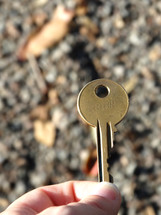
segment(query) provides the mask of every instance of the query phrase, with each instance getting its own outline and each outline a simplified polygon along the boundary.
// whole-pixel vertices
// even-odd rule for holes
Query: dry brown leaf
[[[48,118],[48,106],[46,105],[40,105],[38,106],[31,111],[30,115],[31,119],[39,119],[43,121],[46,121]]]
[[[77,16],[81,16],[86,14],[88,10],[87,11],[87,6],[81,5],[82,6],[78,6],[76,9],[76,14]]]
[[[4,208],[8,208],[7,207],[9,204],[9,202],[6,198],[0,197],[0,207]]]
[[[97,150],[95,149],[91,150],[90,150],[82,165],[82,171],[86,174],[93,177],[97,176],[98,174],[97,158]]]
[[[34,123],[34,136],[37,141],[49,147],[53,146],[53,145],[55,141],[56,134],[56,130],[51,121],[43,122],[39,120],[36,120]]]
[[[137,75],[135,75],[131,77],[128,81],[123,84],[124,87],[127,92],[127,93],[131,93],[134,89],[138,83],[139,80]]]
[[[142,213],[145,215],[155,215],[156,214],[152,206],[147,206],[149,207],[146,207],[145,211]]]
[[[79,5],[86,4],[88,2],[85,0],[75,0],[76,4]]]
[[[57,91],[54,89],[50,89],[48,93],[48,96],[50,105],[55,105],[59,103],[59,100]]]
[[[81,0],[75,0],[77,5],[76,8],[75,13],[77,16],[81,16],[86,14],[88,10],[87,3],[87,1]]]
[[[69,25],[71,21],[74,16],[74,12],[72,11],[66,10],[63,6],[59,5],[54,11],[52,19],[41,28],[34,33],[31,34],[23,46],[19,49],[18,54],[18,58],[21,60],[26,60],[28,57],[33,56],[37,57],[40,56],[45,49],[50,47],[56,44],[63,39],[68,32],[69,28]]]
[[[98,174],[98,166],[97,159],[94,164],[89,173],[90,176],[96,177]]]

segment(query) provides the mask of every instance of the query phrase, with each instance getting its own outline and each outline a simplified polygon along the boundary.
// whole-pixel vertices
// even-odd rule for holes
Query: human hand
[[[82,215],[86,214],[93,215],[106,215],[104,214],[113,215],[117,215],[121,202],[120,194],[116,187],[112,184],[107,182],[106,183],[90,182],[84,181],[86,182],[76,181],[71,181],[59,184],[41,187],[27,193],[18,199],[9,206],[1,215],[37,215],[35,214],[44,215]]]

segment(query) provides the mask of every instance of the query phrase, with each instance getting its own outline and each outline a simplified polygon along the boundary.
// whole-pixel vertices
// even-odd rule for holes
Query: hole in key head
[[[102,85],[100,85],[96,87],[95,92],[98,97],[102,98],[106,97],[109,93],[109,92],[108,88]]]

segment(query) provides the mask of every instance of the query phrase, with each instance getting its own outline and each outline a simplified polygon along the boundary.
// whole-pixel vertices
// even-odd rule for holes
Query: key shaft
[[[112,127],[110,122],[108,123],[103,121],[98,120],[97,123],[97,148],[98,166],[98,180],[101,182],[107,181],[108,182],[112,182],[112,178],[109,173],[109,165],[108,161],[110,153],[110,150],[113,145],[113,136]]]

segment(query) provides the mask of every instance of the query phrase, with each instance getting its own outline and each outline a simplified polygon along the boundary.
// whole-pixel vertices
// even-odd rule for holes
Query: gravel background
[[[84,160],[84,155],[92,151],[95,146],[89,128],[85,126],[79,118],[76,108],[76,99],[81,88],[89,81],[98,78],[108,78],[121,84],[135,82],[135,86],[129,92],[130,105],[129,112],[123,121],[117,126],[118,131],[115,135],[115,146],[112,151],[111,164],[111,170],[115,183],[119,188],[123,197],[120,215],[127,215],[141,214],[146,215],[161,214],[161,84],[161,1],[153,0],[107,0],[87,1],[87,7],[88,11],[86,15],[98,28],[98,32],[90,35],[84,35],[81,30],[80,17],[75,17],[71,24],[71,29],[64,39],[57,45],[46,50],[37,60],[37,64],[47,87],[47,93],[43,93],[38,87],[33,75],[31,62],[18,62],[15,53],[26,36],[36,27],[31,18],[36,14],[43,13],[50,17],[57,4],[63,4],[70,8],[74,6],[76,0],[60,1],[36,0],[30,1],[24,0],[18,1],[0,0],[0,211],[4,210],[8,204],[27,191],[42,185],[53,184],[70,180],[97,180],[97,178],[89,176],[82,171],[82,164]],[[52,120],[56,132],[56,136],[53,146],[49,147],[35,140],[34,135],[34,120],[30,113],[38,106],[47,104],[50,90],[55,91],[58,99],[48,110],[48,120]]]

